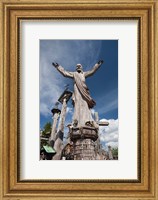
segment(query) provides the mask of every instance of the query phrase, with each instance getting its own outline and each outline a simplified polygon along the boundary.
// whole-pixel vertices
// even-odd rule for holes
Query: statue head
[[[77,64],[76,67],[76,71],[78,72],[82,72],[83,70],[82,69],[82,65],[81,64]]]

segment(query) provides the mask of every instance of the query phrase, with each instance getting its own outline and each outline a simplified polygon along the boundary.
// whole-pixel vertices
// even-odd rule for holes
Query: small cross
[[[100,122],[99,120],[98,125],[101,126],[108,126],[109,124],[109,122]]]

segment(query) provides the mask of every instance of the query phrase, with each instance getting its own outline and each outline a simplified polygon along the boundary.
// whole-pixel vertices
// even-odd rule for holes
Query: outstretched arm
[[[52,63],[53,66],[65,77],[73,78],[73,72],[69,72],[65,70],[64,69],[64,68],[57,63]]]
[[[92,69],[86,72],[84,72],[86,78],[87,77],[92,76],[99,68],[102,64],[103,62],[103,60],[100,60],[99,62],[94,65]]]

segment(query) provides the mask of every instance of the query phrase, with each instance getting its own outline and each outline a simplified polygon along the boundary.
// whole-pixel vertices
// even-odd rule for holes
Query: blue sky
[[[81,63],[83,67],[84,71],[91,69],[94,65],[94,64],[100,60],[104,60],[103,64],[100,68],[93,76],[86,79],[86,82],[91,94],[92,98],[96,101],[96,105],[92,111],[92,113],[95,111],[99,113],[99,118],[102,120],[108,120],[111,126],[107,127],[101,127],[100,132],[101,136],[100,136],[103,145],[111,144],[117,147],[118,139],[118,40],[40,40],[40,128],[42,129],[44,124],[49,121],[52,122],[52,118],[51,109],[54,105],[65,88],[63,87],[67,84],[69,84],[69,89],[73,91],[73,80],[68,78],[63,77],[52,65],[52,62],[57,62],[65,68],[65,70],[71,71],[75,71],[76,67],[76,64]],[[70,123],[72,116],[73,112],[73,108],[70,101],[68,105],[66,120],[66,124]]]

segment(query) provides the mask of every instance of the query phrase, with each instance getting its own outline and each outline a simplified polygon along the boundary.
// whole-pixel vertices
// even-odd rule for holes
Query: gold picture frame
[[[158,200],[158,146],[157,113],[158,94],[157,89],[158,81],[157,77],[158,73],[158,59],[157,55],[158,45],[158,30],[156,22],[158,22],[158,2],[153,0],[120,0],[116,1],[102,0],[103,1],[92,0],[88,1],[84,0],[68,1],[64,0],[60,2],[53,0],[43,1],[45,0],[13,0],[12,2],[8,0],[1,0],[1,28],[0,53],[1,57],[0,80],[0,109],[0,145],[0,195],[1,199],[8,200],[14,199],[18,200],[23,199],[75,199],[109,199],[114,200],[127,198],[131,200],[151,199]],[[138,180],[134,181],[123,181],[119,180],[113,181],[93,181],[89,180],[85,181],[76,180],[68,181],[61,180],[47,181],[40,180],[32,181],[23,181],[19,180],[19,134],[19,75],[19,29],[21,20],[60,19],[105,19],[137,19],[139,23],[139,47],[140,85],[139,89],[140,97],[140,114],[139,118],[140,128],[140,145],[139,154],[140,152],[139,162],[140,172]]]

